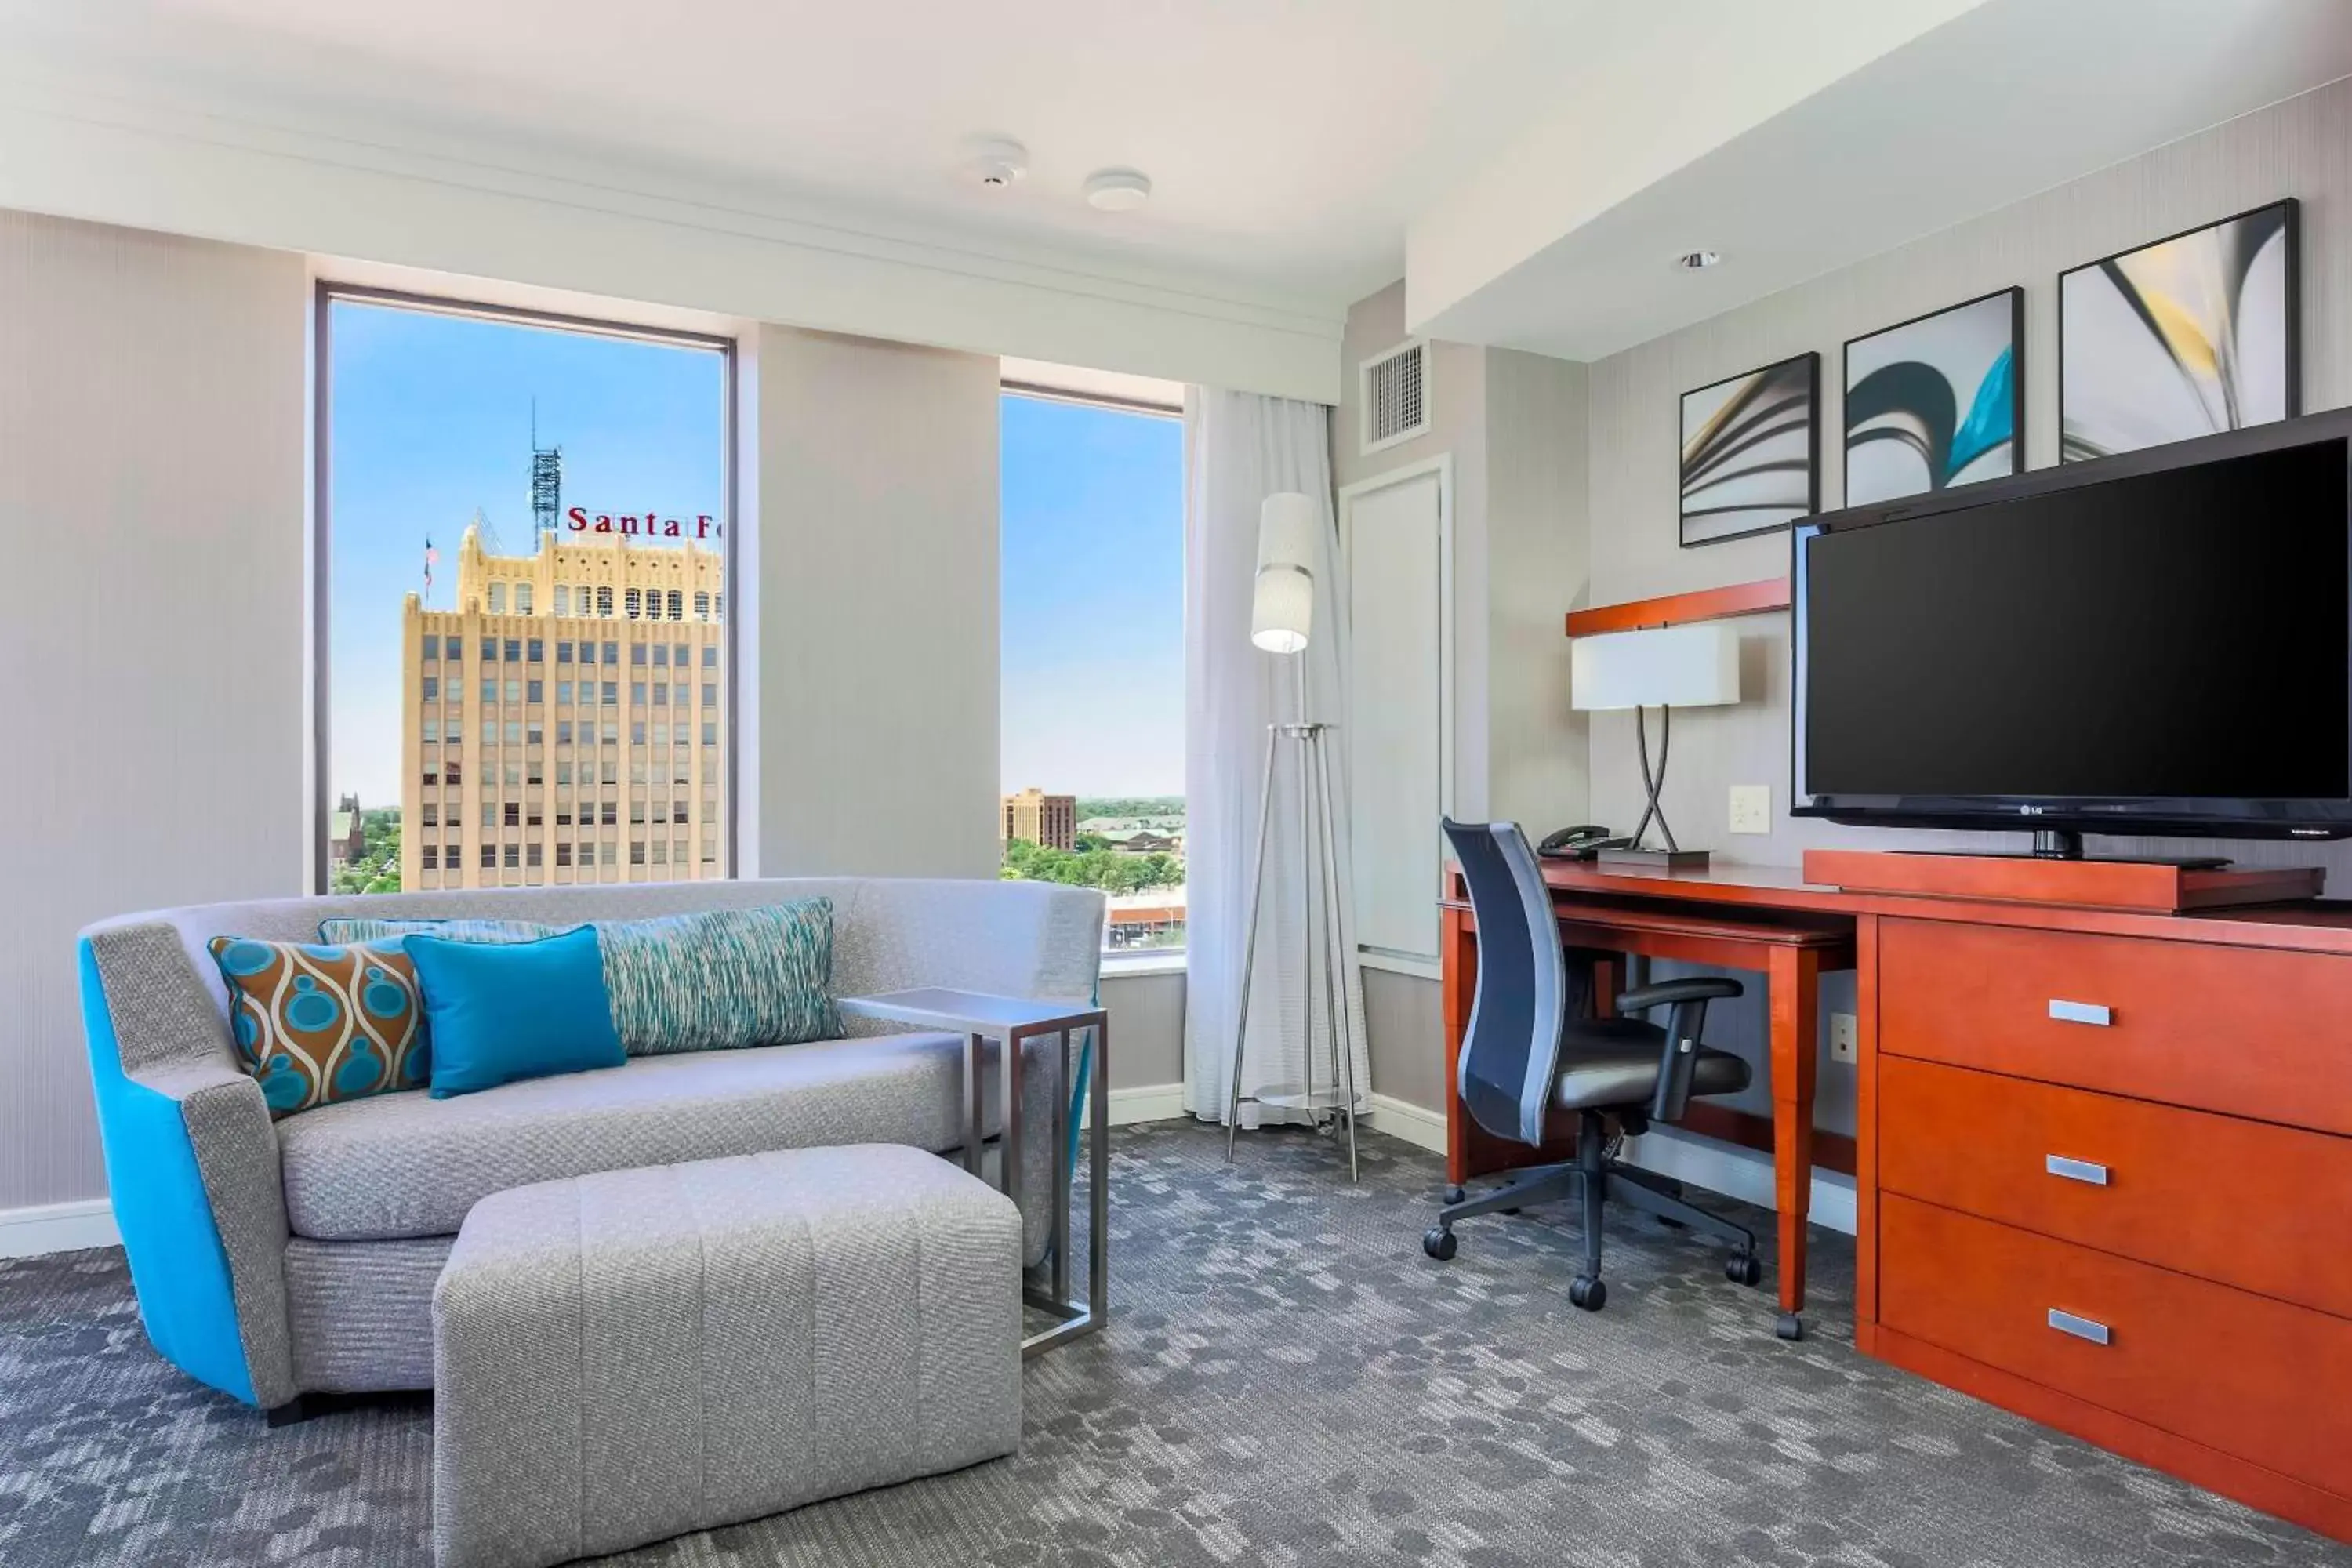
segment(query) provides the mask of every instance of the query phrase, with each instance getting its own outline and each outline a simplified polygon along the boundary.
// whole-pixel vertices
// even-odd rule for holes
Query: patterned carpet
[[[1811,1338],[1792,1346],[1772,1337],[1769,1297],[1725,1281],[1717,1251],[1629,1215],[1612,1218],[1608,1310],[1591,1317],[1566,1305],[1572,1251],[1564,1211],[1465,1223],[1456,1262],[1430,1263],[1417,1245],[1441,1181],[1434,1158],[1371,1136],[1361,1184],[1348,1185],[1328,1143],[1305,1132],[1251,1134],[1233,1168],[1212,1130],[1166,1122],[1117,1134],[1113,1328],[1031,1366],[1025,1441],[1019,1458],[611,1558],[632,1565],[934,1565],[943,1568],[1160,1568],[1429,1563],[1445,1568],[2021,1565],[2352,1564],[2352,1552],[1853,1354],[1849,1346],[1852,1247],[1834,1235],[1817,1237]],[[428,1563],[430,1405],[396,1399],[271,1433],[256,1415],[193,1384],[153,1356],[139,1326],[119,1252],[0,1262],[0,1561],[10,1567],[297,1563],[371,1567]]]

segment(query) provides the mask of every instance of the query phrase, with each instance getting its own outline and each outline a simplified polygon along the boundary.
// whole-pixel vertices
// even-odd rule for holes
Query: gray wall
[[[999,859],[999,363],[995,358],[776,327],[760,328],[756,353],[759,444],[756,562],[757,667],[742,692],[752,773],[744,798],[759,802],[751,863],[767,874],[996,876]]]
[[[1179,1086],[1183,1078],[1183,1030],[1186,975],[1181,971],[1130,974],[1106,974],[1101,983],[1101,997],[1111,1034],[1109,1087],[1114,1090]]]
[[[1433,429],[1422,437],[1368,455],[1361,453],[1359,363],[1405,339],[1403,284],[1395,284],[1350,309],[1345,331],[1343,398],[1332,422],[1333,470],[1339,488],[1447,454],[1454,472],[1454,810],[1458,817],[1519,819],[1537,835],[1587,816],[1587,743],[1583,717],[1570,710],[1562,615],[1586,600],[1586,366],[1538,355],[1436,342],[1427,362]],[[1436,982],[1405,973],[1367,969],[1364,991],[1373,1091],[1430,1108],[1442,1104],[1443,1049]]]
[[[1583,368],[1582,409],[1565,383],[1545,395],[1560,407],[1551,434],[1584,473],[1585,506],[1560,525],[1582,532],[1552,572],[1498,581],[1491,591],[1567,605],[1601,604],[1785,574],[1785,536],[1683,550],[1676,542],[1676,405],[1680,392],[1811,348],[1822,355],[1823,507],[1843,501],[1841,346],[1847,338],[2012,283],[2027,289],[2026,448],[2029,467],[2050,466],[2057,456],[2055,274],[2062,268],[2287,195],[2302,199],[2304,406],[2315,410],[2352,403],[2352,81],[2274,106]],[[1808,846],[2014,844],[2012,837],[1847,829],[1787,816],[1790,718],[1787,618],[1774,615],[1741,620],[1743,705],[1677,713],[1666,805],[1683,839],[1738,861],[1795,866]],[[1501,496],[1508,486],[1493,455],[1496,434],[1529,422],[1546,400],[1492,374],[1501,353],[1486,352],[1484,375],[1463,371],[1482,351],[1444,344],[1437,359],[1439,430],[1429,444],[1472,453],[1481,495]],[[1377,1089],[1423,1104],[1443,1103],[1432,1038],[1437,1017],[1433,986],[1392,975],[1366,984]],[[1639,816],[1642,796],[1630,714],[1590,717],[1590,816],[1625,828]],[[1354,361],[1404,336],[1398,289],[1365,300],[1350,313],[1346,350],[1351,379]],[[2338,893],[2352,888],[2352,847],[2245,842],[2226,850],[2246,863],[2326,863]],[[1763,1060],[1761,984],[1744,1003],[1710,1016],[1711,1041]],[[1500,686],[1492,707],[1462,715],[1457,744],[1492,759],[1523,730],[1506,722]],[[1769,785],[1774,827],[1766,837],[1727,835],[1727,789],[1736,783]],[[1540,637],[1528,613],[1527,643],[1490,656],[1553,679],[1566,662],[1556,615]],[[1852,1070],[1828,1061],[1823,1039],[1819,1123],[1849,1131],[1853,1119]],[[1496,788],[1488,805],[1535,827],[1570,820],[1570,809],[1544,812],[1545,790]],[[1335,469],[1347,483],[1393,454],[1353,460],[1352,408],[1343,408],[1335,436]],[[1824,984],[1822,1016],[1854,1005],[1850,976]],[[1465,377],[1481,384],[1465,406],[1446,407]],[[1769,1108],[1761,1080],[1742,1103],[1759,1112]],[[2197,846],[2148,843],[2142,848],[2187,854]]]
[[[0,783],[0,1210],[89,1198],[105,1191],[82,1039],[73,947],[78,927],[111,913],[161,905],[283,894],[305,885],[311,805],[306,776],[307,571],[305,347],[310,294],[300,258],[0,210],[0,537],[6,541],[10,605],[0,617],[0,727],[10,758]]]

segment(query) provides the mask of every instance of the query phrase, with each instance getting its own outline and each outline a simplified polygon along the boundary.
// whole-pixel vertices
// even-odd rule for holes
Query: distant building
[[[1097,835],[1112,850],[1132,854],[1168,853],[1181,854],[1183,841],[1182,832],[1164,833],[1143,827],[1100,831]]]
[[[365,853],[362,815],[358,797],[354,793],[341,795],[336,811],[331,815],[329,843],[331,864],[342,865],[361,858]]]
[[[1076,797],[1072,795],[1049,795],[1034,787],[1003,798],[1003,840],[1024,839],[1047,847],[1066,851],[1074,850],[1076,838]]]
[[[491,555],[472,526],[461,540],[455,608],[427,609],[410,593],[404,617],[403,888],[409,889],[694,879],[724,877],[723,560],[713,548],[646,546],[621,534],[565,542],[541,531],[530,556]]]

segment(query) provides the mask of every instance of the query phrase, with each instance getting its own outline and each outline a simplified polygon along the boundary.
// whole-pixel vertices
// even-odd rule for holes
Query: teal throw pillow
[[[432,1037],[430,1091],[433,1098],[446,1098],[526,1079],[624,1065],[626,1058],[614,1026],[596,932],[586,928],[535,941],[509,942],[465,942],[419,933],[404,938],[403,945],[415,970]]]
[[[634,1056],[803,1042],[838,1037],[843,1026],[830,990],[834,915],[830,900],[819,898],[754,909],[711,910],[634,921],[597,923],[615,1027],[625,1049]]]

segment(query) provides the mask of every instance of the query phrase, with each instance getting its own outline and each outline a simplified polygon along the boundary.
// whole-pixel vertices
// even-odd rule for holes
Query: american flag
[[[423,579],[425,595],[428,600],[434,582],[434,568],[438,560],[438,552],[428,536],[425,539]]]

